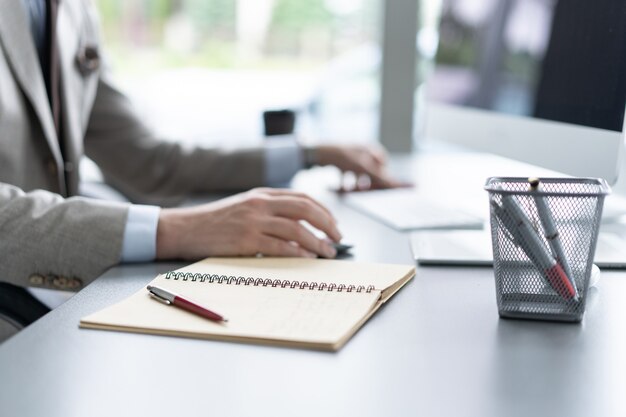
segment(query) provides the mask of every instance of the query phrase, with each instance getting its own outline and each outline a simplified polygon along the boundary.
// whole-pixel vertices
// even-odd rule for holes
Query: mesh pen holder
[[[487,180],[485,187],[489,194],[491,227],[497,302],[500,317],[578,322],[583,318],[604,199],[611,191],[605,180],[588,178],[545,178],[537,179],[492,177]]]

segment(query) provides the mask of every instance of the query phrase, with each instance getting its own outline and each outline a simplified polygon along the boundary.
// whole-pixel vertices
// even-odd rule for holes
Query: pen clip
[[[149,295],[155,299],[156,300],[164,304],[169,305],[172,303],[168,300],[149,290]]]

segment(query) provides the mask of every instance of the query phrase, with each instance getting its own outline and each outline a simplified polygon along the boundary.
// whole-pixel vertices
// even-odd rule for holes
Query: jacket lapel
[[[32,105],[41,124],[46,139],[58,166],[62,166],[62,159],[43,77],[32,36],[29,31],[30,25],[20,2],[13,0],[0,0],[0,41],[2,45],[15,76],[25,95]]]
[[[66,1],[60,1],[58,10],[57,35],[61,72],[61,116],[63,120],[63,139],[66,162],[71,164],[73,171],[77,171],[82,148],[83,125],[81,116],[83,111],[79,93],[84,87],[84,80],[77,79],[75,67],[76,52],[79,48],[80,37],[77,19]],[[78,189],[78,177],[76,172],[68,172],[68,186],[70,194],[76,193]]]

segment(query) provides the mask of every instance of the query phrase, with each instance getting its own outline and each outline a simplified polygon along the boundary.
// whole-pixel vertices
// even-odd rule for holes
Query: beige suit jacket
[[[103,65],[89,72],[78,65],[77,56],[88,47],[95,47],[102,55],[96,12],[89,0],[61,0],[58,18],[58,38],[61,61],[63,137],[57,138],[43,78],[27,17],[20,2],[15,0],[0,0],[0,280],[22,285],[77,290],[119,261],[120,257],[128,205],[76,197],[79,181],[78,164],[84,153],[99,165],[107,181],[135,201],[147,203],[171,202],[193,192],[230,189],[243,189],[261,185],[264,171],[262,149],[249,149],[229,152],[196,148],[186,148],[178,144],[158,140],[138,119],[126,98],[113,86]],[[61,156],[59,140],[64,144],[65,160]]]

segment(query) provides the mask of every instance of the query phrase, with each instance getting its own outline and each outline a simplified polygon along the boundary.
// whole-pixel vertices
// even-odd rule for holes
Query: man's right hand
[[[335,220],[328,210],[319,203],[305,194],[289,190],[263,188],[259,188],[208,204],[187,208],[162,209],[158,222],[157,237],[157,259],[199,259],[211,256],[253,256],[259,254],[271,256],[314,257],[319,256],[333,258],[336,252],[327,240],[318,238],[299,222],[303,220],[323,232],[333,241],[338,242],[341,238]]]

